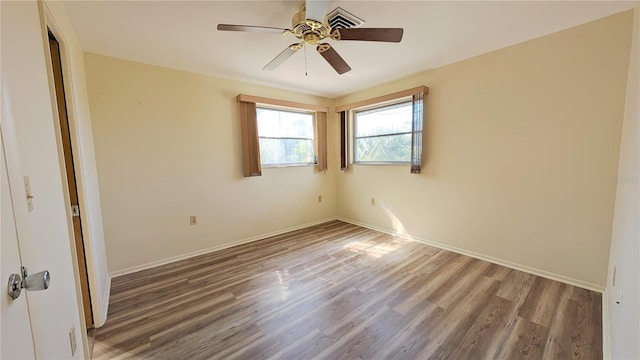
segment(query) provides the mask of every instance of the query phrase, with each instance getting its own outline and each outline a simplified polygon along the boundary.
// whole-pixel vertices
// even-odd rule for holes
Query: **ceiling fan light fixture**
[[[303,42],[309,45],[314,45],[318,44],[321,39],[321,35],[314,32],[309,32],[303,35]]]

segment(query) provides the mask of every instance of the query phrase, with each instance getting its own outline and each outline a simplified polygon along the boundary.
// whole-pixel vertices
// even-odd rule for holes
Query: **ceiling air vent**
[[[328,15],[328,22],[331,28],[334,29],[351,28],[359,26],[363,24],[365,21],[341,8],[337,7],[335,10],[331,11]]]

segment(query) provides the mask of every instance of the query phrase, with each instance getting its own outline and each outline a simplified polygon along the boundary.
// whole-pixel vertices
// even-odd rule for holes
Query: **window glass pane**
[[[375,135],[400,133],[405,132],[411,132],[412,128],[412,102],[404,102],[406,103],[397,104],[369,110],[356,112],[356,117],[355,136],[359,137]]]
[[[359,138],[355,138],[355,160],[361,162],[405,162],[410,161],[411,153],[411,134],[403,134],[401,135],[388,135],[375,137]]]
[[[314,163],[315,159],[314,148],[314,115],[310,113],[264,108],[256,108],[261,164],[267,165],[307,164]]]
[[[309,163],[314,163],[314,157],[313,140],[283,139],[260,138],[259,140],[261,163],[265,165],[294,164]]]
[[[277,110],[264,108],[257,108],[256,112],[257,116],[258,130],[259,137],[289,137],[313,139],[314,135],[313,122],[313,114],[307,113],[294,112]]]

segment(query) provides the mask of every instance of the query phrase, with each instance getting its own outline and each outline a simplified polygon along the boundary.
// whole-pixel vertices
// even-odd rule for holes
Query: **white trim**
[[[399,233],[388,229],[375,226],[342,217],[336,219],[349,223],[367,228],[389,234],[398,236],[423,243],[432,246],[475,258],[513,269],[529,273],[538,276],[575,286],[601,293],[605,290],[601,285],[595,284],[539,269],[511,262],[506,260],[493,257],[483,254],[467,250],[417,237]]]
[[[70,52],[67,40],[61,28],[56,21],[55,17],[47,2],[42,2],[45,19],[45,55],[48,60],[47,64],[52,94],[52,104],[54,104],[54,126],[56,130],[56,140],[58,144],[65,195],[65,204],[67,204],[67,215],[70,227],[70,235],[74,233],[73,222],[69,207],[70,203],[66,176],[64,154],[61,142],[61,132],[59,120],[55,84],[53,76],[50,53],[48,43],[47,29],[51,31],[60,47],[60,59],[63,76],[63,83],[71,147],[73,154],[72,158],[75,171],[76,190],[81,217],[81,226],[90,298],[94,326],[98,327],[104,324],[108,310],[108,301],[111,278],[108,278],[107,294],[105,303],[103,294],[98,294],[95,290],[99,288],[95,265],[96,251],[93,246],[93,226],[89,215],[89,208],[87,192],[85,184],[85,171],[84,167],[81,142],[79,136],[76,96],[73,79],[75,75],[72,69]],[[73,257],[78,258],[75,249],[75,240],[73,234],[72,243]],[[74,266],[74,271],[80,276],[78,266]],[[83,317],[85,309],[81,308]],[[80,283],[76,286],[80,289]]]
[[[161,260],[151,262],[141,265],[130,267],[109,273],[112,278],[148,269],[167,264],[197,256],[214,252],[240,245],[249,243],[301,229],[339,219],[336,216],[327,218],[295,226],[282,229],[267,233],[249,237],[235,241],[188,253]]]
[[[602,294],[602,335],[603,355],[603,359],[607,360],[611,359],[611,350],[610,327],[609,299],[608,293],[609,291],[607,287]]]
[[[99,309],[94,309],[94,328],[100,328],[106,323],[108,311],[111,283],[111,276],[108,276],[104,289],[105,289],[101,297],[100,305],[95,307]]]
[[[49,87],[49,94],[51,101],[53,124],[59,162],[66,217],[70,244],[70,255],[73,260],[72,269],[75,276],[75,291],[79,320],[81,328],[85,327],[84,301],[82,295],[78,256],[76,252],[75,239],[75,234],[71,210],[70,195],[68,185],[64,152],[63,147],[60,122],[56,88],[53,69],[53,62],[50,48],[48,31],[51,31],[59,45],[60,60],[63,73],[63,87],[65,94],[65,104],[67,108],[67,119],[72,120],[69,114],[74,108],[72,91],[69,87],[70,75],[69,68],[64,65],[68,65],[66,41],[60,30],[50,9],[44,1],[38,1],[38,7],[40,15],[44,55],[46,63],[47,80]],[[86,331],[80,331],[81,344],[85,357],[90,356],[90,351],[88,343],[88,336]]]

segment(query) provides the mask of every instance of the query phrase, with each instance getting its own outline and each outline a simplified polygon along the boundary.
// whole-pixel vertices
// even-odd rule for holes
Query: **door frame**
[[[74,75],[71,69],[67,41],[61,29],[57,24],[53,15],[44,1],[38,0],[38,6],[40,18],[43,49],[47,68],[47,73],[54,123],[58,159],[60,166],[67,224],[69,231],[75,281],[79,316],[81,324],[85,323],[78,258],[75,249],[75,239],[69,192],[67,181],[65,160],[61,133],[51,55],[49,47],[49,30],[54,35],[59,45],[61,66],[63,74],[63,83],[71,143],[71,147],[74,154],[73,163],[76,173],[76,182],[79,206],[81,214],[88,214],[86,200],[81,158],[81,148],[79,144],[75,99],[72,79]],[[83,242],[84,246],[88,280],[90,289],[95,289],[95,275],[93,269],[93,250],[89,241],[90,227],[88,215],[82,219],[81,226],[84,237]],[[88,338],[86,330],[81,332],[85,354],[89,354]],[[91,305],[98,304],[95,292],[90,290]],[[97,306],[92,306],[93,319],[97,318]]]
[[[71,146],[71,138],[68,117],[68,111],[66,103],[66,90],[63,83],[66,74],[63,73],[61,66],[60,43],[48,27],[48,37],[50,53],[52,58],[52,66],[54,70],[55,95],[58,106],[58,120],[60,123],[60,133],[63,145],[63,153],[65,161],[65,168],[72,212],[73,232],[78,265],[78,271],[80,279],[83,309],[85,317],[85,329],[89,329],[94,327],[94,323],[92,309],[92,302],[90,297],[91,291],[88,280],[87,263],[86,258],[82,225],[84,214],[79,212],[73,214],[73,207],[79,207],[77,176],[75,167],[73,150]]]

